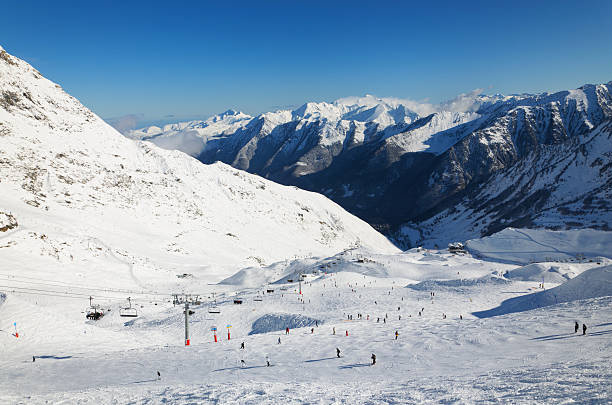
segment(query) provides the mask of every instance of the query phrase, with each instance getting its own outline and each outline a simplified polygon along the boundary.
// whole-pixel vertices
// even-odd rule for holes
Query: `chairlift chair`
[[[220,310],[217,305],[217,301],[216,300],[214,292],[212,295],[213,297],[213,306],[209,307],[208,309],[208,313],[215,314],[220,314],[221,311]]]
[[[98,320],[104,316],[104,312],[100,309],[98,305],[91,305],[87,312],[86,318],[89,319],[94,320]]]
[[[90,305],[87,311],[86,318],[92,320],[98,320],[102,317],[104,316],[104,311],[100,309],[100,305],[96,304],[93,304],[93,297],[90,296],[89,299]]]
[[[131,299],[129,296],[128,299],[129,307],[120,308],[119,312],[121,317],[136,317],[138,316],[137,309],[132,307],[131,304]]]
[[[127,307],[125,308],[121,308],[120,311],[120,316],[123,317],[136,317],[138,316],[136,308],[131,308]]]

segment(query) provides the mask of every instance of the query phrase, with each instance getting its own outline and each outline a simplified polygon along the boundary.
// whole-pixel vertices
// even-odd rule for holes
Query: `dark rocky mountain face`
[[[377,106],[338,120],[305,118],[307,105],[284,120],[273,119],[264,113],[233,133],[210,140],[198,158],[205,163],[220,161],[278,182],[325,194],[347,209],[393,237],[404,245],[486,235],[508,226],[543,226],[556,228],[589,227],[608,229],[610,225],[610,181],[612,100],[610,83],[600,85],[585,85],[579,89],[551,94],[517,96],[483,100],[471,113],[439,111],[421,117],[411,112]],[[367,119],[382,113],[392,116],[391,120]]]

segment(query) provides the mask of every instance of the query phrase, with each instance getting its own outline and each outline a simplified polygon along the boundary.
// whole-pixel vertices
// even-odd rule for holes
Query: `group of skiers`
[[[575,328],[574,333],[577,333],[579,329],[579,323],[576,321],[575,320],[574,330]],[[581,334],[586,335],[587,326],[583,323],[582,327],[583,333]]]

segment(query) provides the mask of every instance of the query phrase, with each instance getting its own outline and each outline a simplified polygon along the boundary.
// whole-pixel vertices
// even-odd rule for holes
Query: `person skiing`
[[[281,344],[281,339],[279,336],[278,341],[277,345],[278,344]]]
[[[399,334],[397,330],[395,332],[395,340],[399,339],[398,338],[398,336]]]
[[[287,327],[285,331],[286,335],[289,334],[289,328]]]
[[[245,342],[242,342],[240,346],[240,349],[245,349]]]
[[[583,335],[587,335],[586,334],[587,327],[586,324],[583,324],[582,328],[583,330]]]
[[[245,361],[242,359],[241,360],[241,366],[243,369],[246,365]]]
[[[333,328],[333,335],[337,334],[336,333],[336,330],[334,326]]]
[[[315,333],[314,332],[314,328],[311,328],[311,334]]]
[[[375,365],[376,363],[376,356],[377,355],[373,354],[371,356],[372,361],[372,365]]]
[[[337,358],[338,358],[342,357],[340,355],[341,352],[339,348],[336,348]]]
[[[161,380],[161,375],[159,371],[157,371],[157,380]]]
[[[573,333],[577,333],[579,329],[579,324],[576,320],[575,322],[575,326],[574,324],[575,328],[575,332]]]
[[[266,356],[266,366],[269,367],[270,367],[271,363],[270,365],[270,360],[268,356]]]
[[[35,356],[32,357],[32,362],[35,362]]]

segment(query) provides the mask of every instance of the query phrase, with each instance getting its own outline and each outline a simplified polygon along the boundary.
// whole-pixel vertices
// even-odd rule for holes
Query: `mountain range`
[[[389,236],[400,246],[431,245],[489,235],[507,227],[543,227],[552,229],[591,228],[609,230],[611,224],[612,82],[549,94],[485,95],[474,92],[438,105],[371,96],[346,98],[329,103],[307,103],[296,109],[268,112],[254,117],[231,110],[203,121],[193,121],[129,131],[126,137],[152,142],[164,148],[182,150],[205,163],[222,162],[280,183],[322,193]]]

